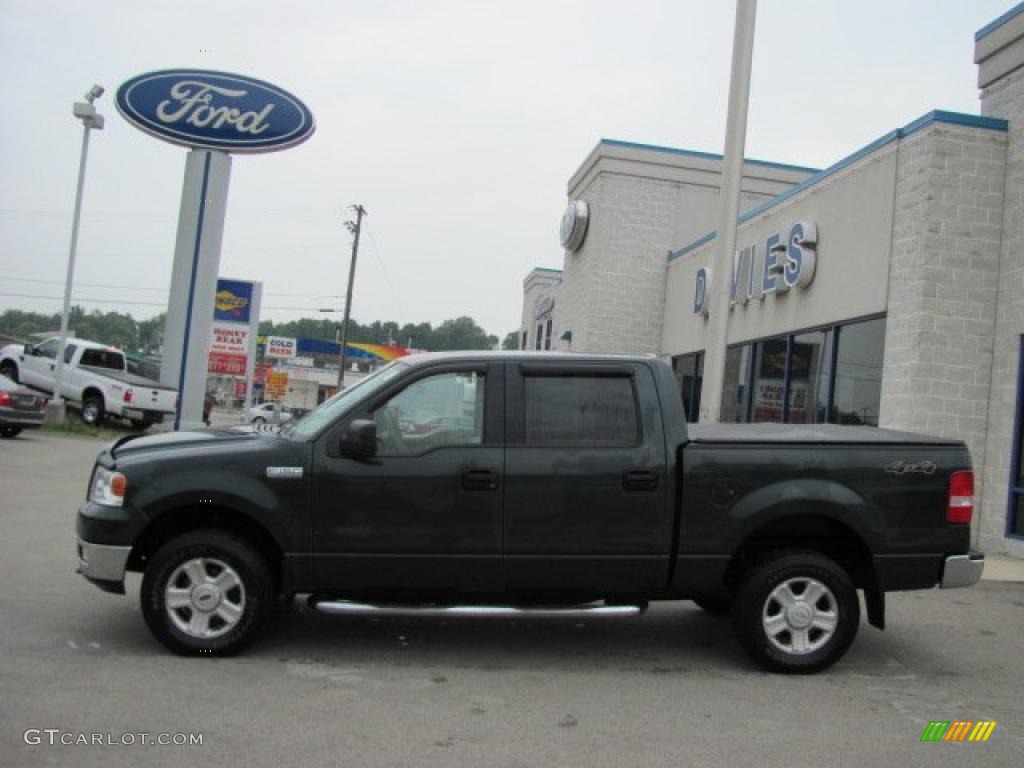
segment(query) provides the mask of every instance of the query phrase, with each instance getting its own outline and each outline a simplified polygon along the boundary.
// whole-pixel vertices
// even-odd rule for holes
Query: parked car
[[[159,642],[181,654],[232,653],[244,647],[271,616],[277,596],[308,592],[312,608],[330,614],[574,618],[636,616],[653,600],[692,600],[712,613],[731,612],[736,639],[756,662],[776,672],[807,673],[824,669],[843,656],[859,630],[862,592],[869,624],[884,628],[886,591],[969,586],[980,578],[985,556],[969,549],[974,481],[968,451],[962,441],[872,428],[825,425],[688,425],[675,377],[669,364],[652,358],[531,353],[436,353],[404,357],[333,397],[302,419],[272,431],[247,427],[119,438],[99,454],[77,522],[79,572],[103,589],[123,593],[126,570],[142,572],[141,601],[144,619]],[[446,414],[468,418],[472,427],[421,435],[404,432],[400,425]]]
[[[39,427],[43,423],[47,400],[29,388],[21,386],[5,376],[0,375],[0,437],[12,438],[18,435],[23,429]]]
[[[272,402],[267,402],[252,407],[242,412],[239,420],[244,424],[283,424],[293,419],[294,414],[290,406]]]
[[[97,426],[108,416],[126,419],[137,429],[142,430],[163,421],[164,417],[176,413],[177,391],[154,380],[128,373],[125,356],[119,348],[73,337],[66,343],[61,393],[65,400],[79,407],[83,423]],[[50,394],[54,391],[56,360],[60,343],[58,338],[50,338],[37,345],[10,344],[0,349],[0,373],[12,380]]]

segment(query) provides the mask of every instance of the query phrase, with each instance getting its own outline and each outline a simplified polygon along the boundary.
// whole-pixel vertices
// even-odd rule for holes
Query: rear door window
[[[572,375],[526,375],[524,379],[525,433],[525,444],[535,446],[628,447],[637,445],[640,441],[639,417],[633,380],[630,376]]]
[[[120,371],[124,371],[124,358],[121,352],[99,349],[88,349],[83,352],[79,365]]]

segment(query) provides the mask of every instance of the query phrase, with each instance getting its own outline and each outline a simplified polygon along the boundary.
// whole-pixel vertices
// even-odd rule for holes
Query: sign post
[[[189,429],[201,426],[218,273],[232,154],[270,152],[294,146],[308,139],[316,129],[312,114],[302,102],[284,90],[263,81],[235,74],[191,69],[180,69],[147,73],[130,79],[119,87],[116,100],[119,113],[140,130],[168,142],[192,148],[187,157],[180,210],[160,376],[161,383],[179,389],[174,429]],[[248,344],[246,405],[250,404],[261,288],[256,288]]]

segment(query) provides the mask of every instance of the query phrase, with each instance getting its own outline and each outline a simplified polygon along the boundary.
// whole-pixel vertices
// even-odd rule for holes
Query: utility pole
[[[348,283],[340,343],[340,361],[338,379],[338,386],[339,392],[343,387],[346,362],[346,353],[350,312],[352,300],[354,280],[359,244],[362,218],[367,214],[365,208],[361,205],[350,206],[356,213],[356,222],[346,221],[344,226],[354,235],[350,264]]]

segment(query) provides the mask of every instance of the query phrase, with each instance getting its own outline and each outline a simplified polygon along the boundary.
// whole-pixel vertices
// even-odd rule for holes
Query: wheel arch
[[[89,398],[93,396],[98,396],[105,410],[106,407],[106,396],[102,389],[94,385],[89,385],[82,390],[81,401],[83,404]]]
[[[147,561],[163,544],[183,534],[200,529],[209,528],[227,531],[236,535],[251,545],[264,557],[274,579],[275,586],[279,591],[283,585],[283,550],[269,531],[244,512],[224,505],[180,507],[166,511],[147,525],[133,544],[126,570],[140,572],[145,570]]]
[[[774,509],[748,530],[737,546],[725,570],[724,581],[730,592],[738,586],[744,573],[771,553],[786,550],[815,551],[834,560],[848,572],[856,587],[864,591],[869,623],[880,629],[884,629],[884,596],[875,567],[872,551],[863,535],[842,518],[842,512],[827,505],[819,505],[812,509],[796,507]]]

